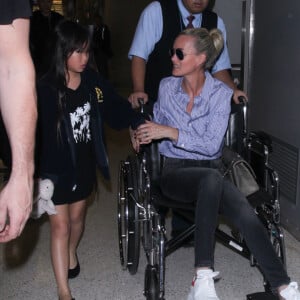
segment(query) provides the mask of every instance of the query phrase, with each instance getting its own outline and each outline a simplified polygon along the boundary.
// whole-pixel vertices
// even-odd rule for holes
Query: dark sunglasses
[[[175,53],[176,57],[180,60],[183,60],[185,55],[184,54],[182,50],[183,49],[178,48],[174,49],[175,48],[171,48],[170,50],[169,48],[169,53],[170,57],[173,57]]]

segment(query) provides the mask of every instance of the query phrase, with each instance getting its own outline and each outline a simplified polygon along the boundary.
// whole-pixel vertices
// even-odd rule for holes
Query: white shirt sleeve
[[[227,44],[226,30],[225,25],[223,21],[219,16],[218,18],[218,23],[217,25],[218,29],[222,32],[224,41],[224,47],[220,55],[217,60],[212,69],[212,74],[213,74],[219,71],[227,69],[231,69],[231,65],[228,51]]]
[[[163,25],[162,12],[160,4],[157,0],[149,4],[143,11],[140,17],[130,49],[128,55],[129,59],[132,59],[132,56],[137,56],[147,60],[149,56],[152,52],[156,44],[160,39],[162,35]]]

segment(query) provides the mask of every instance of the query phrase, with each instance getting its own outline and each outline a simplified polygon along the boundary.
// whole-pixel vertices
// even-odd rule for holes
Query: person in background
[[[33,12],[31,19],[30,30],[30,44],[31,52],[37,75],[38,78],[47,72],[50,66],[52,59],[54,30],[58,23],[63,20],[63,16],[56,12],[51,10],[53,2],[52,0],[37,0],[37,4],[39,9]]]
[[[29,19],[31,12],[29,1],[25,0],[6,0],[1,2],[0,7],[0,110],[9,140],[12,156],[12,161],[11,172],[9,180],[0,193],[0,242],[7,242],[15,238],[20,235],[30,214],[32,206],[33,174],[34,172],[34,161],[33,156],[34,152],[35,130],[37,115],[36,105],[35,74],[29,50]]]
[[[136,141],[135,148],[139,150],[139,144],[148,144],[155,140],[159,140],[159,152],[164,158],[162,173],[159,184],[162,192],[166,197],[180,203],[193,203],[195,207],[195,276],[187,300],[219,300],[214,285],[214,278],[220,273],[214,271],[214,241],[219,213],[228,219],[240,232],[274,293],[284,300],[300,300],[300,294],[297,283],[291,281],[269,238],[268,233],[244,195],[228,179],[224,178],[219,170],[222,164],[221,157],[225,132],[227,128],[230,111],[230,104],[233,91],[227,85],[211,76],[209,70],[222,48],[224,43],[221,32],[216,29],[209,31],[202,29],[186,29],[178,35],[170,52],[171,60],[173,65],[172,76],[163,79],[160,84],[157,102],[154,105],[154,122],[147,121],[138,127],[135,133]]]
[[[234,90],[233,100],[238,103],[238,96],[246,96],[244,92],[237,89],[230,75],[231,66],[228,51],[226,44],[226,31],[224,21],[208,8],[210,0],[159,0],[152,2],[145,8],[140,17],[132,43],[128,55],[131,60],[131,68],[133,88],[133,93],[129,96],[129,100],[134,107],[138,107],[138,98],[143,98],[146,103],[149,99],[152,103],[156,101],[159,84],[161,79],[171,74],[172,67],[168,59],[168,50],[171,46],[177,34],[186,28],[195,27],[203,27],[209,30],[213,28],[221,29],[225,42],[223,49],[211,70],[214,77],[222,81]]]
[[[57,285],[59,300],[70,300],[72,297],[68,280],[77,277],[80,271],[80,266],[77,254],[78,246],[84,230],[87,200],[93,189],[96,181],[96,164],[105,178],[109,178],[108,164],[103,135],[103,121],[115,129],[134,127],[144,121],[142,115],[134,111],[128,101],[117,94],[108,81],[104,80],[102,76],[88,67],[91,43],[89,30],[77,23],[70,21],[62,21],[57,26],[53,68],[39,80],[37,86],[39,119],[38,117],[37,168],[37,176],[42,179],[51,179],[54,184],[54,191],[52,198],[57,214],[50,215],[51,249],[52,263]]]
[[[111,46],[111,38],[110,31],[107,25],[104,24],[101,16],[96,14],[95,19],[95,24],[93,34],[93,47],[95,62],[98,70],[100,74],[102,74],[107,80],[109,77],[109,61],[112,57],[113,56],[113,52]]]

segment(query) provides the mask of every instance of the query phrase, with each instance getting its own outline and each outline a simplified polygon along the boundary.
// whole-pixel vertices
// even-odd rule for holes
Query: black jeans
[[[195,203],[195,267],[213,267],[214,263],[214,250],[215,230],[217,226],[218,215],[222,214],[237,228],[244,238],[249,249],[256,259],[261,269],[272,288],[276,288],[284,284],[288,284],[290,280],[270,241],[266,230],[243,194],[230,182],[222,177],[219,168],[221,163],[220,160],[204,161],[199,161],[184,159],[165,158],[164,166],[160,183],[161,190],[166,197],[178,202],[191,203]]]

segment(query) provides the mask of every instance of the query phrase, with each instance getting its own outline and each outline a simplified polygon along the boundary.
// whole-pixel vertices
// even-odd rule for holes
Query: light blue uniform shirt
[[[179,131],[178,141],[176,142],[166,139],[159,143],[159,152],[165,156],[184,159],[209,160],[219,158],[221,155],[224,137],[228,125],[228,121],[231,108],[231,99],[233,91],[226,85],[222,82],[212,77],[209,72],[205,72],[206,77],[204,85],[200,95],[196,96],[194,100],[194,105],[191,114],[186,112],[186,108],[189,101],[189,96],[182,90],[182,77],[175,77],[173,76],[162,79],[159,89],[158,99],[154,106],[154,121],[160,124],[166,125],[178,129]]]
[[[131,47],[127,56],[131,59],[133,55],[140,57],[147,61],[149,56],[154,49],[155,45],[160,39],[162,35],[163,27],[163,23],[162,12],[161,7],[159,2],[155,1],[149,4],[143,11],[140,17]],[[229,58],[228,49],[226,43],[226,31],[224,23],[222,19],[219,16],[217,26],[221,31],[223,35],[224,41],[224,47],[218,59],[213,67],[212,72],[213,73],[226,69],[231,69],[230,59]],[[183,21],[186,27],[188,22],[187,18],[190,14],[186,9],[182,3],[182,0],[177,0],[178,5]],[[195,18],[193,22],[194,27],[200,27],[202,20],[202,13],[198,14],[194,14]]]

